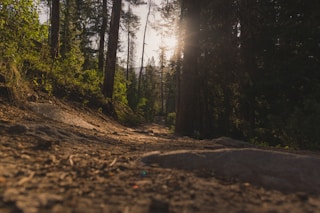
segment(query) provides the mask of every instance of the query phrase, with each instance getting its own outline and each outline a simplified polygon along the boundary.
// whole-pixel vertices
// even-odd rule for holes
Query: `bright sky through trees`
[[[175,47],[177,42],[174,32],[171,31],[172,35],[165,35],[164,31],[170,31],[167,29],[161,29],[155,30],[152,26],[156,25],[161,18],[159,13],[153,6],[149,20],[149,24],[147,30],[146,38],[145,55],[145,65],[149,59],[154,57],[156,64],[159,60],[159,55],[160,47],[165,47],[167,50],[166,54],[168,59],[172,56]],[[141,24],[139,30],[136,34],[137,38],[135,42],[136,43],[135,58],[135,63],[137,67],[141,59],[142,49],[142,44],[143,32],[147,14],[148,10],[148,5],[141,5],[137,7],[132,7],[133,12],[140,17],[140,22]],[[153,3],[159,5],[161,2],[161,0],[154,0]],[[120,53],[119,56],[124,57],[127,53]],[[121,32],[123,39],[124,32]],[[124,42],[121,43],[125,46]],[[125,6],[124,9],[128,7]]]
[[[161,28],[157,30],[153,29],[152,26],[157,24],[157,21],[161,20],[159,12],[152,8],[149,25],[147,29],[146,39],[145,54],[145,65],[149,59],[153,57],[158,65],[160,47],[166,47],[166,55],[169,60],[172,55],[175,48],[177,41],[173,31],[171,35],[165,35],[164,31],[168,31],[168,29]],[[137,37],[135,43],[135,65],[138,66],[141,59],[142,49],[142,42],[144,25],[146,20],[148,5],[141,5],[137,7],[132,7],[133,12],[140,17],[140,22],[141,24],[139,29],[136,33]],[[120,40],[122,48],[121,47],[122,52],[119,52],[118,55],[121,59],[126,59],[127,52],[125,52],[126,48],[126,33],[121,30],[120,35],[121,36]],[[40,11],[40,19],[42,23],[46,22],[50,17],[48,9],[44,5]],[[98,47],[99,38],[93,38],[94,42]],[[161,0],[154,0],[153,3],[159,5],[161,2]],[[127,10],[127,5],[124,5],[122,9]]]

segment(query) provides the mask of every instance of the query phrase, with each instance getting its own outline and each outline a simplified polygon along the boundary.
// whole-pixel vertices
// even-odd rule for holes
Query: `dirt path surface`
[[[54,100],[41,103],[30,103],[22,109],[0,102],[0,212],[6,213],[19,212],[33,213],[40,212],[61,212],[151,213],[174,212],[178,213],[209,212],[320,212],[320,160],[318,152],[291,153],[259,149],[246,143],[226,138],[204,141],[175,137],[164,127],[154,124],[135,129],[124,127],[102,115]]]

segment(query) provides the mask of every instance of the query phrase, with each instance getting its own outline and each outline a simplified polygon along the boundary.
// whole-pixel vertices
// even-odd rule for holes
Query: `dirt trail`
[[[104,115],[63,103],[57,100],[42,103],[30,103],[22,109],[0,102],[0,212],[8,213],[15,212],[114,212],[131,213],[164,212],[294,212],[320,212],[320,196],[319,157],[318,153],[286,153],[261,149],[246,143],[226,138],[204,141],[175,137],[164,127],[154,124],[135,129],[122,126]]]

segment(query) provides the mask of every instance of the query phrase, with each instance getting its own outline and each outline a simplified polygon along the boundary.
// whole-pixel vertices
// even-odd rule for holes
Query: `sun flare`
[[[171,37],[167,37],[163,39],[163,43],[165,47],[172,51],[176,48],[177,44],[177,40],[175,36],[169,36]]]

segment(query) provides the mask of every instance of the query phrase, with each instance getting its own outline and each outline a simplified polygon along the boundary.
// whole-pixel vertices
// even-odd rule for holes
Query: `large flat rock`
[[[158,152],[149,153],[142,157],[142,162],[148,165],[155,164],[161,167],[188,170],[212,170],[217,177],[221,177],[229,179],[236,179],[242,182],[248,182],[255,185],[262,186],[269,189],[274,189],[286,192],[295,192],[320,193],[320,158],[312,156],[308,156],[281,152],[264,150],[253,148],[231,149],[205,150],[185,150],[162,153]]]

